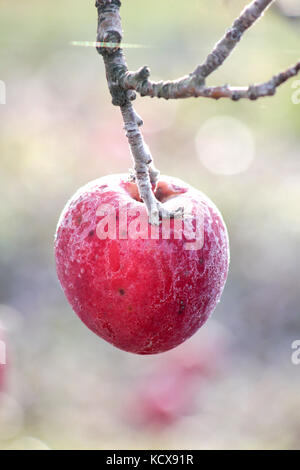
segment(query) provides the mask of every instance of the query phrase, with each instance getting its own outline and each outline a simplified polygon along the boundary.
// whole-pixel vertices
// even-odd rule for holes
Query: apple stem
[[[134,166],[136,181],[141,199],[144,201],[148,211],[150,223],[157,225],[159,221],[160,212],[159,207],[159,202],[156,198],[152,190],[152,186],[149,169],[149,166],[152,162],[152,158],[149,149],[145,143],[137,121],[134,109],[130,101],[125,104],[126,105],[121,106],[121,112],[123,117],[126,134],[130,147],[134,162]]]
[[[129,102],[122,106],[121,107],[121,112],[123,117],[126,134],[130,147],[134,163],[135,176],[140,196],[147,208],[149,219],[149,223],[153,225],[159,225],[161,218],[173,218],[181,215],[181,210],[179,209],[175,212],[169,212],[156,197],[152,188],[156,185],[159,173],[153,165],[152,159],[149,148],[145,143],[136,118],[136,114],[131,102]]]

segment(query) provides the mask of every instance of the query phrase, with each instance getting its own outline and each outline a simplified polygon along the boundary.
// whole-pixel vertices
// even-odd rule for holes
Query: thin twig
[[[152,82],[148,80],[140,81],[137,78],[138,74],[129,72],[124,75],[120,82],[125,89],[135,90],[143,96],[148,96],[169,99],[174,99],[194,97],[202,97],[215,99],[228,98],[237,101],[241,99],[246,99],[255,100],[262,97],[271,96],[275,94],[278,87],[292,77],[297,75],[300,70],[300,61],[293,66],[275,76],[267,82],[259,84],[251,85],[247,87],[232,87],[227,85],[219,86],[206,86],[204,83],[197,85],[187,77],[187,84],[183,80],[171,82]]]
[[[213,72],[226,60],[241,39],[244,33],[262,16],[264,12],[271,4],[275,0],[254,0],[243,10],[241,14],[234,22],[231,28],[227,31],[225,35],[216,45],[211,53],[207,57],[203,64],[199,65],[193,73],[204,78],[208,77]]]
[[[192,73],[176,80],[168,81],[153,82],[149,80],[150,74],[150,70],[146,65],[136,72],[126,72],[125,74],[120,69],[119,82],[124,89],[129,89],[137,91],[142,96],[148,96],[169,99],[173,99],[195,97],[210,97],[209,89],[205,88],[205,79],[224,63],[238,43],[241,39],[244,33],[259,19],[274,0],[254,0],[246,7],[220,41],[218,42],[202,64],[197,67]],[[228,97],[226,92],[224,97]],[[221,89],[226,87],[217,87]]]

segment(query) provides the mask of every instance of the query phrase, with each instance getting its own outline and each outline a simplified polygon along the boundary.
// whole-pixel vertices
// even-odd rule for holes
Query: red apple
[[[193,335],[206,321],[218,303],[227,277],[229,261],[229,252],[227,231],[221,215],[216,207],[205,195],[178,179],[162,176],[154,191],[157,198],[166,209],[173,210],[183,207],[184,218],[162,221],[158,228],[149,224],[145,205],[140,199],[136,184],[126,175],[113,175],[98,179],[79,189],[67,204],[60,217],[55,238],[55,253],[58,277],[71,306],[85,324],[94,332],[120,349],[139,354],[152,354],[164,352],[175,347]]]

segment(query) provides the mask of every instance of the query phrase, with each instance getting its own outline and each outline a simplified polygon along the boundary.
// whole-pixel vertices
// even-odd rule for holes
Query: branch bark
[[[135,177],[139,192],[141,198],[145,204],[149,215],[149,222],[154,225],[158,225],[160,218],[170,218],[175,217],[178,213],[169,213],[156,198],[153,190],[158,180],[159,172],[155,169],[150,151],[143,138],[140,128],[143,124],[143,122],[134,109],[131,102],[136,98],[135,92],[127,89],[122,86],[119,80],[120,73],[126,74],[128,70],[124,54],[120,47],[116,46],[114,47],[98,47],[97,50],[102,56],[105,64],[107,81],[112,98],[112,104],[120,107],[124,123],[126,133],[134,162]],[[119,11],[121,4],[120,0],[99,0],[95,2],[98,13],[98,23],[97,42],[103,44],[120,44],[122,39],[122,29]]]
[[[199,65],[193,73],[193,74],[201,76],[205,79],[207,77],[220,66],[221,66],[231,53],[241,39],[243,35],[263,14],[266,9],[272,4],[274,0],[255,0],[250,3],[242,12],[240,16],[235,20],[231,28],[227,31],[225,35],[216,45],[211,53],[207,57],[203,64]]]
[[[226,98],[236,101],[243,99],[255,100],[263,97],[275,95],[277,88],[289,79],[299,73],[300,69],[300,61],[293,66],[273,77],[268,81],[264,83],[252,85],[245,87],[232,87],[227,85],[217,86],[206,86],[204,81],[198,81],[196,77],[194,79],[189,76],[179,80],[168,82],[153,82],[147,79],[141,80],[141,71],[135,72],[127,72],[119,81],[121,85],[124,89],[137,91],[142,96],[146,96],[169,99],[174,99],[194,97],[202,97],[215,99]],[[145,70],[149,68],[145,67]]]
[[[205,79],[224,63],[241,39],[244,33],[263,15],[265,11],[275,0],[254,0],[243,11],[223,37],[216,45],[211,53],[207,56],[206,60],[191,73],[177,80],[154,82],[149,79],[150,75],[150,70],[146,65],[136,72],[120,73],[119,82],[124,89],[134,90],[142,96],[154,97],[167,99],[174,99],[196,97],[201,97],[217,99],[222,98],[227,98],[237,101],[240,99],[246,99],[255,100],[262,97],[274,95],[277,87],[293,76],[297,75],[299,71],[299,62],[289,68],[285,71],[275,76],[266,83],[244,87],[232,87],[225,85],[212,87],[206,86]]]

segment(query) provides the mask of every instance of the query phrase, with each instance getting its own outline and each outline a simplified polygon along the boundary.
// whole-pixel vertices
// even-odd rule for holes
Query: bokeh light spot
[[[254,157],[255,151],[255,147],[253,135],[248,127],[240,121],[229,116],[213,117],[206,121],[199,131],[196,137],[196,145],[198,157],[206,168],[211,172],[216,174],[231,175],[237,174],[246,171],[249,167]]]

